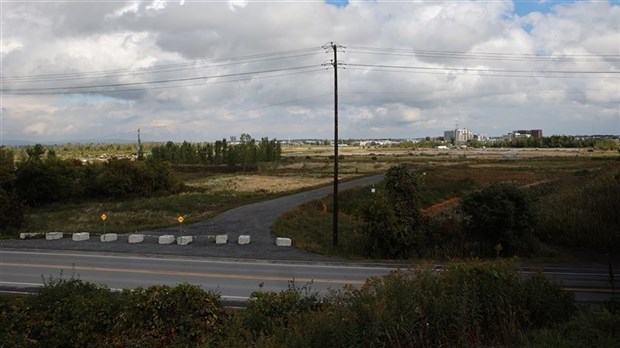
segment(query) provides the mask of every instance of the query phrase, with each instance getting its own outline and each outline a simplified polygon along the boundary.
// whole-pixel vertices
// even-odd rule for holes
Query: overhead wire
[[[532,73],[543,74],[620,74],[620,71],[608,71],[586,70],[533,70],[505,69],[485,69],[479,68],[457,67],[435,67],[413,66],[378,64],[364,64],[350,63],[346,65],[348,66],[370,68],[404,69],[409,70],[419,70],[442,71],[471,72],[494,73],[521,73],[528,74]]]
[[[276,72],[299,70],[318,67],[321,65],[307,65],[303,66],[299,66],[283,68],[278,68],[255,71],[236,73],[223,74],[181,78],[146,81],[138,82],[118,83],[91,85],[56,87],[39,87],[29,88],[1,89],[0,92],[7,94],[24,94],[42,92],[64,91],[78,93],[88,92],[89,89],[133,86],[157,84],[161,84],[175,82],[179,82],[203,80],[218,78],[224,78],[240,76],[257,75]],[[108,92],[106,90],[97,92]]]
[[[154,86],[150,86],[146,88],[138,88],[116,89],[101,91],[103,90],[83,91],[78,92],[82,94],[111,94],[125,92],[132,92],[145,91],[176,88],[202,86],[213,84],[219,84],[254,80],[258,77],[252,76],[244,78],[220,81],[208,81],[197,83],[189,83],[172,85]],[[21,92],[7,93],[13,95],[63,95],[76,94],[77,92],[73,91],[53,91],[49,92],[29,92],[19,93]],[[261,76],[258,78],[262,79],[286,76],[304,74],[326,70],[323,68],[309,70],[290,72],[291,73],[276,74]]]
[[[347,52],[352,53],[389,56],[413,56],[439,58],[454,59],[465,59],[488,60],[500,61],[504,60],[509,61],[536,61],[559,62],[588,61],[598,61],[602,60],[615,61],[620,61],[620,54],[529,54],[507,53],[487,52],[445,51],[398,48],[381,48],[361,46],[347,46]]]
[[[272,60],[276,59],[294,57],[299,57],[307,55],[313,55],[322,53],[322,48],[318,47],[313,48],[305,48],[248,55],[242,56],[221,58],[208,60],[199,60],[181,63],[161,64],[148,67],[144,67],[127,69],[116,69],[76,72],[43,74],[35,75],[1,76],[2,81],[13,82],[25,80],[28,81],[64,78],[87,78],[104,76],[105,77],[111,74],[116,75],[128,75],[158,72],[161,70],[166,72],[170,69],[194,69],[198,66],[203,65],[220,63],[225,66],[228,61],[230,65]],[[309,53],[312,51],[316,53]]]

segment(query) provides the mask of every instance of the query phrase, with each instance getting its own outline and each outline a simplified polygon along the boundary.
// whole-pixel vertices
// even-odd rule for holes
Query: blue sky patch
[[[325,0],[326,3],[338,7],[346,7],[349,3],[349,1],[347,0]]]
[[[571,4],[579,1],[573,0],[514,0],[515,13],[520,16],[524,16],[532,12],[539,12],[544,14],[551,12],[552,8],[557,5],[562,5]],[[608,2],[614,5],[620,5],[620,0],[612,0]],[[606,2],[599,0],[594,0],[597,2]]]

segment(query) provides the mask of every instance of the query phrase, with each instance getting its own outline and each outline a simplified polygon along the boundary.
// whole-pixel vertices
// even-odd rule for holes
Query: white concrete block
[[[276,238],[276,245],[279,246],[286,246],[290,247],[292,244],[292,242],[290,238],[283,238],[280,237]]]
[[[186,245],[194,241],[192,236],[182,236],[178,238],[177,239],[177,244],[180,245]]]
[[[101,242],[108,242],[115,241],[119,238],[118,237],[116,233],[108,233],[106,234],[102,234],[100,237]]]
[[[238,244],[242,245],[249,244],[250,242],[250,236],[248,235],[240,235],[238,238]]]
[[[175,241],[175,237],[172,235],[161,235],[163,236],[159,236],[158,242],[160,243],[158,244],[171,244]]]
[[[53,240],[62,239],[63,237],[63,233],[61,232],[50,232],[46,233],[46,240]]]
[[[227,243],[228,235],[216,235],[216,244],[225,244]]]
[[[20,233],[20,239],[24,239],[33,238],[38,236],[42,234],[43,233]]]
[[[130,234],[128,237],[128,242],[131,243],[139,243],[143,242],[144,238],[144,234]]]
[[[87,232],[81,232],[79,233],[73,233],[72,236],[73,241],[82,241],[89,240],[90,236],[91,235]]]

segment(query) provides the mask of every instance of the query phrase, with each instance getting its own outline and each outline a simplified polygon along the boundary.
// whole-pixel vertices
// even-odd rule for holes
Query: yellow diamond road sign
[[[101,218],[104,222],[107,218],[106,214],[102,214],[101,217]]]
[[[183,223],[184,219],[182,216],[179,216],[177,220],[179,223]]]

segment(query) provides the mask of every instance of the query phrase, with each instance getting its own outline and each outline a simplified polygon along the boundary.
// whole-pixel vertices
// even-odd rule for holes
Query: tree
[[[4,188],[5,190],[9,190],[13,188],[16,179],[15,172],[15,168],[14,155],[13,151],[5,147],[0,147],[0,188]]]
[[[0,187],[0,233],[9,232],[14,229],[17,229],[21,227],[24,221],[24,206],[22,201],[18,195],[13,191],[6,191]]]
[[[385,175],[385,194],[381,194],[361,211],[364,222],[364,230],[368,238],[368,251],[371,256],[377,256],[383,258],[407,258],[416,252],[415,248],[420,248],[424,241],[424,233],[421,223],[420,202],[418,189],[421,181],[418,176],[410,171],[405,165],[392,166]]]
[[[45,152],[45,148],[43,145],[39,144],[35,144],[34,147],[28,147],[26,150],[28,157],[28,159],[37,160],[41,160],[42,157]]]
[[[532,229],[535,223],[535,212],[531,198],[523,191],[514,185],[505,183],[496,183],[482,190],[471,193],[464,197],[461,204],[466,223],[465,229],[470,237],[481,244],[483,253],[490,255],[494,254],[493,248],[500,243],[504,253],[513,254],[520,252],[529,252],[532,246],[527,244],[532,241]]]
[[[34,155],[27,160],[19,164],[16,171],[16,179],[15,186],[17,194],[29,204],[33,206],[45,203],[54,202],[78,195],[83,186],[79,184],[81,174],[78,166],[73,161],[64,161],[53,157],[42,161],[38,156]]]

